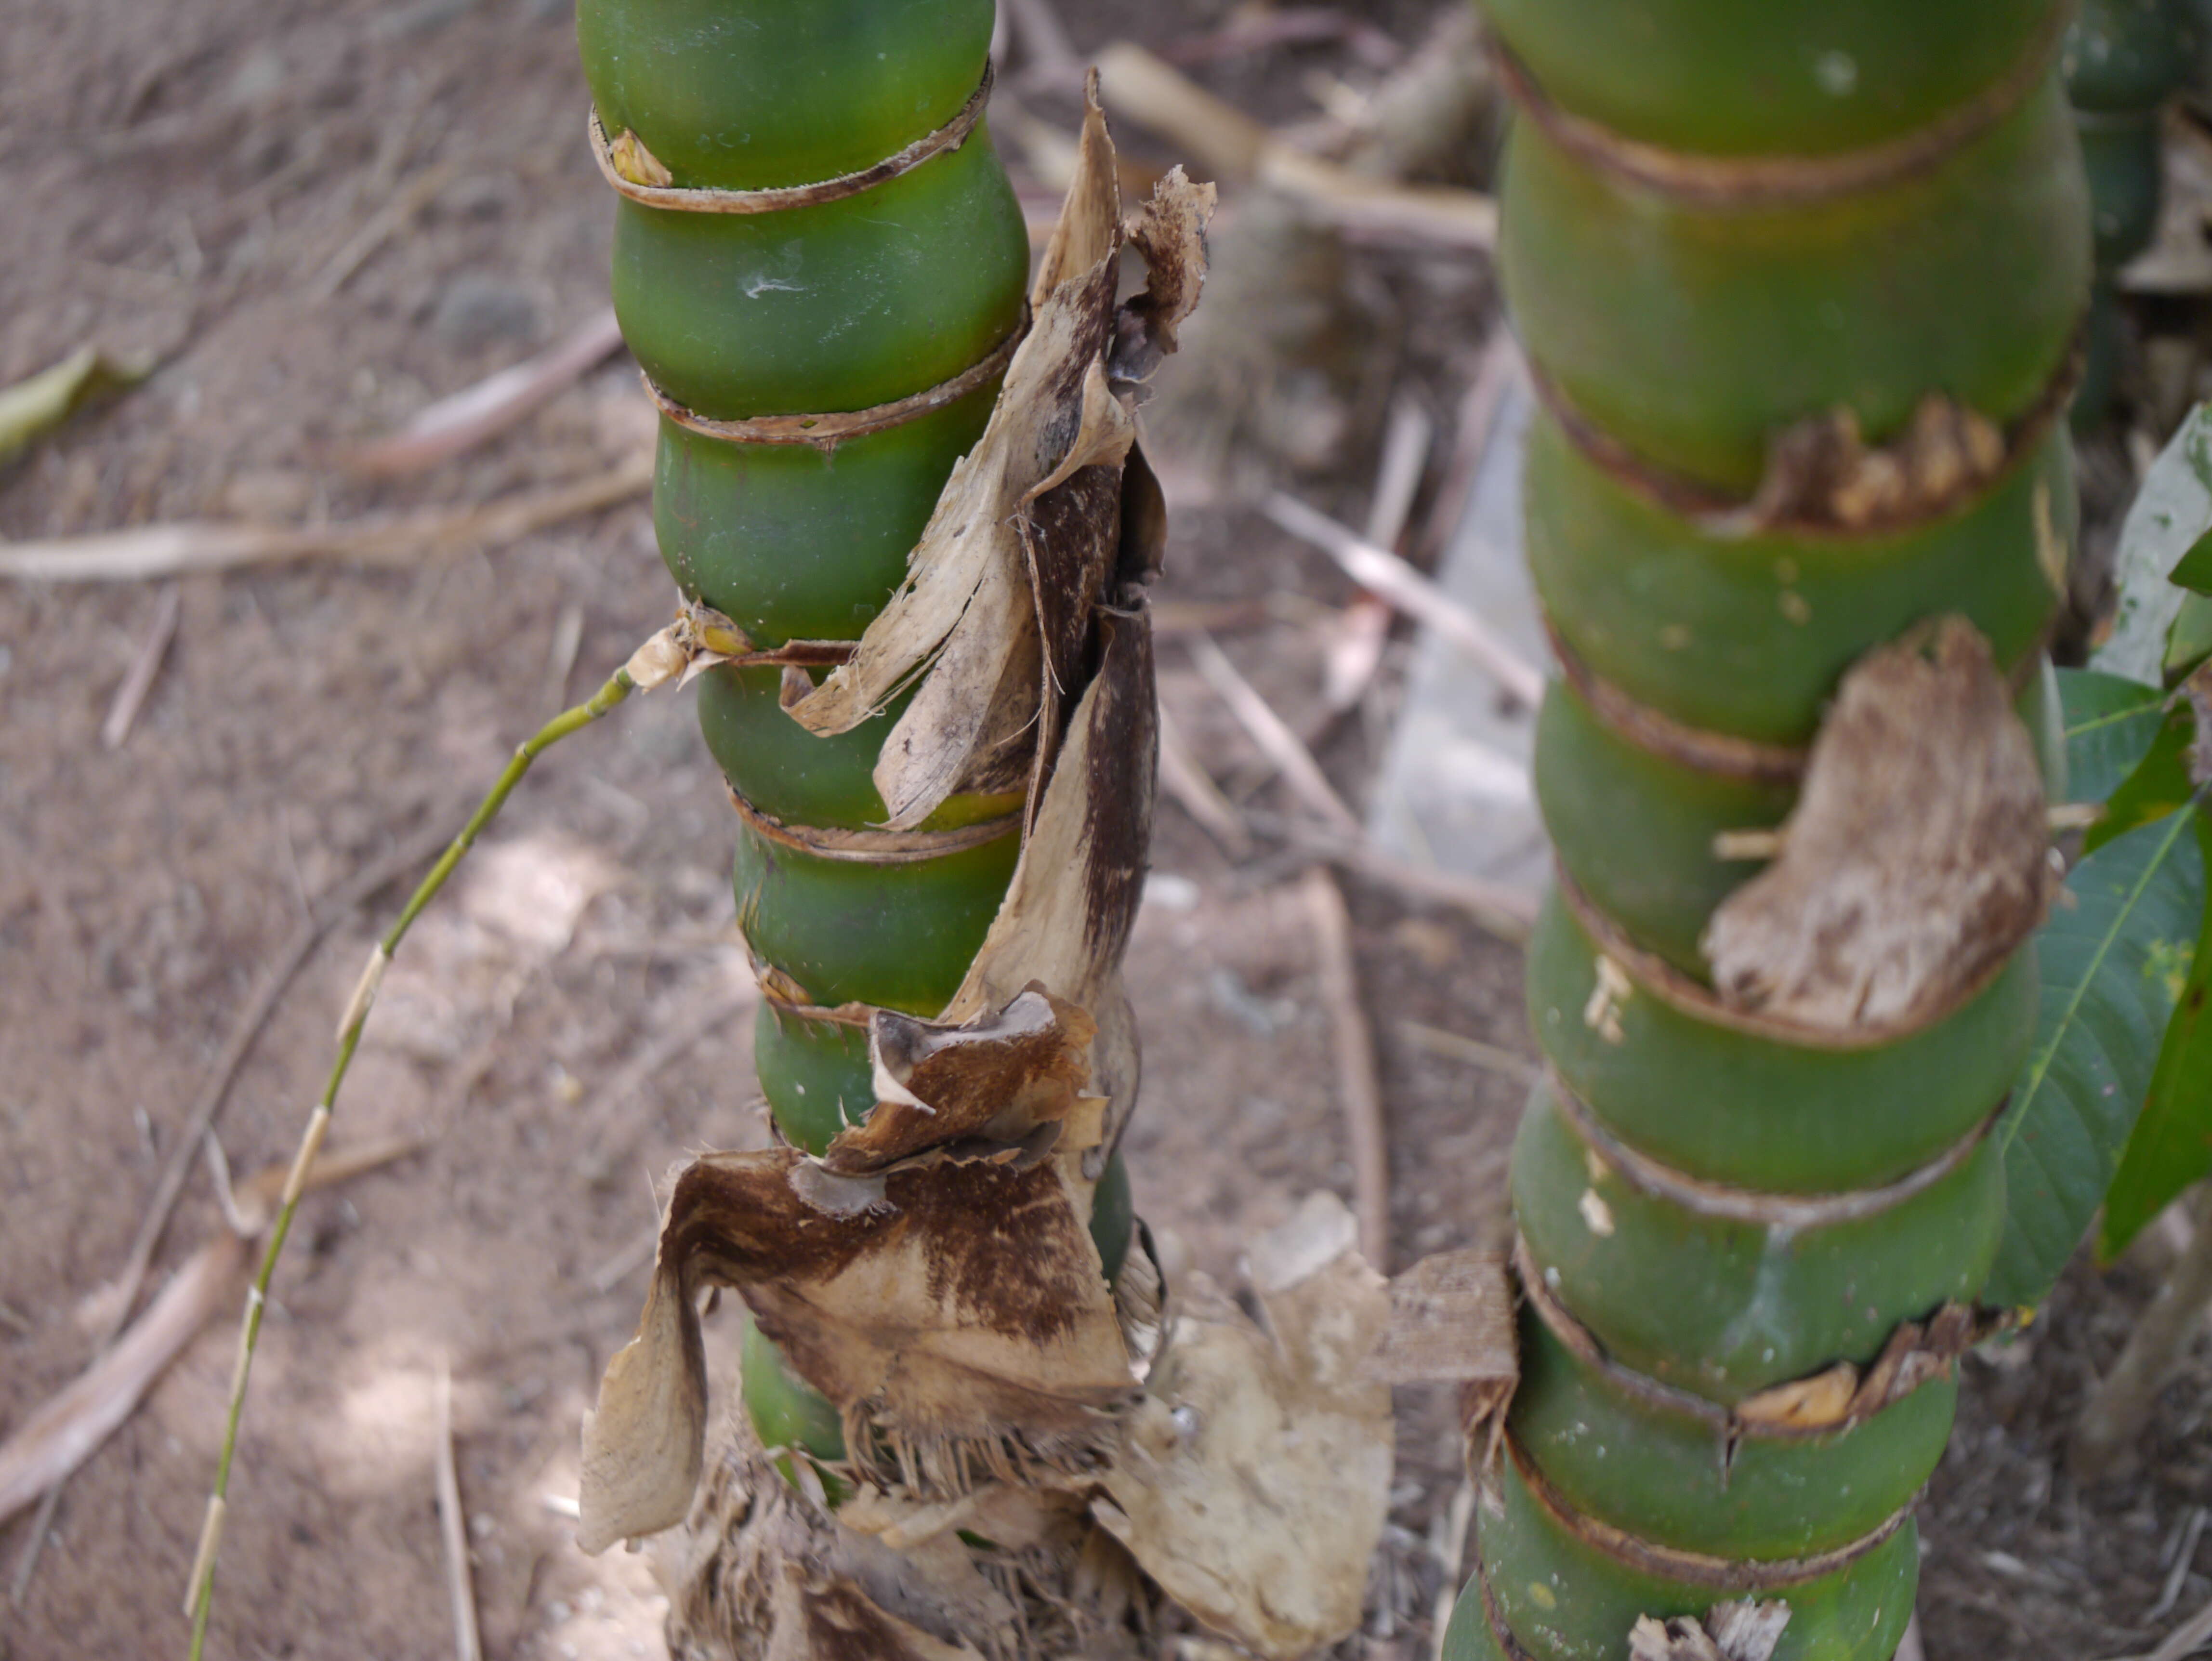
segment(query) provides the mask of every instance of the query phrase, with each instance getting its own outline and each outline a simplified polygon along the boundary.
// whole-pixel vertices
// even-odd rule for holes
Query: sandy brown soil
[[[498,1658],[657,1654],[659,1602],[639,1559],[580,1556],[556,1502],[574,1492],[578,1420],[639,1305],[653,1184],[687,1150],[756,1142],[746,980],[731,936],[727,815],[682,695],[659,694],[557,752],[519,794],[456,902],[402,956],[333,1139],[419,1138],[410,1159],[310,1202],[276,1289],[234,1490],[212,1653],[234,1658],[450,1654],[446,1585],[433,1494],[432,1378],[447,1363],[487,1653]],[[0,477],[0,537],[41,537],[182,518],[307,519],[485,498],[613,466],[651,441],[644,403],[625,360],[596,372],[505,440],[403,486],[349,484],[331,455],[578,325],[605,301],[608,205],[580,139],[584,102],[567,12],[556,0],[82,0],[13,9],[0,29],[0,384],[88,342],[166,355],[156,375]],[[128,742],[105,750],[100,722],[160,601],[151,587],[0,586],[0,1431],[87,1363],[99,1289],[116,1274],[211,1060],[313,900],[427,826],[453,824],[519,736],[617,664],[672,605],[641,503],[478,552],[184,579],[177,637]],[[1140,1208],[1203,1269],[1232,1281],[1240,1241],[1316,1187],[1352,1187],[1296,861],[1263,857],[1240,868],[1170,806],[1130,968],[1146,1042],[1146,1094],[1131,1144]],[[2085,1280],[2039,1343],[2065,1364],[1984,1380],[1942,1485],[1926,1609],[1932,1657],[2100,1654],[2136,1638],[2177,1508],[2212,1497],[2201,1417],[2177,1419],[2154,1486],[2087,1509],[2049,1471],[2051,1439],[2117,1317]],[[1355,942],[1386,1077],[1398,1256],[1497,1239],[1518,1080],[1418,1048],[1407,1019],[1525,1053],[1515,954],[1457,919],[1354,884]],[[0,1616],[4,1661],[181,1652],[179,1604],[210,1474],[233,1349],[228,1307],[70,1484],[23,1605]],[[1313,715],[1334,573],[1245,513],[1182,504],[1164,601],[1295,599],[1222,635],[1231,654],[1294,722]],[[328,1062],[331,1023],[398,886],[331,929],[252,1049],[218,1125],[238,1171],[287,1159]],[[1487,282],[1472,259],[1370,255],[1352,272],[1398,368],[1447,412],[1483,326]],[[1402,1394],[1400,1486],[1368,1655],[1425,1658],[1438,1573],[1422,1545],[1460,1481],[1443,1400]],[[1249,746],[1168,639],[1163,694],[1207,768],[1279,809]],[[1389,717],[1395,671],[1323,757],[1356,801]],[[1310,486],[1356,513],[1380,377],[1355,387],[1346,472]],[[1228,65],[1222,85],[1279,104],[1325,52]],[[196,1173],[156,1265],[164,1273],[220,1226],[208,1180]],[[1165,40],[1213,15],[1157,5],[1115,22]],[[1104,39],[1106,13],[1068,7],[1080,46]],[[0,1528],[0,1574],[13,1569],[30,1530]],[[1418,10],[1377,19],[1412,40]]]

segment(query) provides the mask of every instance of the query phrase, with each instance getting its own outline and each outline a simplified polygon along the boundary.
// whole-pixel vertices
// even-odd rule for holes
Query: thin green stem
[[[596,721],[623,703],[638,685],[628,666],[612,675],[591,699],[557,715],[518,747],[492,788],[415,891],[397,920],[379,942],[342,1019],[334,1064],[301,1140],[254,1283],[248,1292],[218,1466],[188,1591],[187,1610],[192,1621],[189,1661],[201,1661],[212,1603],[216,1563],[252,1363],[273,1275],[290,1231],[302,1191],[356,1051],[381,975],[415,920],[433,899],[541,752]]]

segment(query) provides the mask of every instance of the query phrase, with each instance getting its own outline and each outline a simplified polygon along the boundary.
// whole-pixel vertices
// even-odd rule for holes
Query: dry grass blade
[[[1370,545],[1348,528],[1286,494],[1276,492],[1263,505],[1265,513],[1282,529],[1329,554],[1353,580],[1451,641],[1494,678],[1506,694],[1532,708],[1540,700],[1544,684],[1541,672],[1517,654],[1480,618],[1443,592],[1431,580],[1389,551]]]
[[[1307,872],[1301,886],[1314,934],[1320,989],[1329,1013],[1340,1098],[1351,1147],[1361,1254],[1378,1273],[1389,1273],[1390,1227],[1387,1125],[1371,1032],[1361,1002],[1348,914],[1336,882],[1325,870],[1316,866]]]
[[[1328,780],[1304,743],[1238,672],[1209,636],[1200,630],[1190,636],[1189,649],[1195,666],[1299,800],[1332,827],[1353,838],[1363,834],[1359,822]]]
[[[644,455],[576,483],[512,495],[483,505],[371,518],[344,524],[313,526],[179,522],[67,538],[0,544],[0,577],[58,582],[136,581],[187,573],[328,557],[371,561],[404,561],[458,547],[498,545],[555,523],[616,505],[646,492],[652,482],[653,460]]]
[[[161,590],[153,624],[135,655],[131,668],[118,690],[101,728],[102,747],[113,751],[126,741],[176,633],[180,611],[180,593],[173,583]]]
[[[349,470],[365,477],[392,478],[422,471],[466,451],[520,422],[621,347],[622,338],[612,307],[606,307],[554,347],[423,408],[397,431],[345,458]]]
[[[436,1381],[437,1431],[434,1445],[437,1502],[453,1617],[456,1661],[483,1661],[470,1561],[466,1523],[460,1496],[455,1458],[452,1417],[452,1382],[449,1360],[441,1356]]]

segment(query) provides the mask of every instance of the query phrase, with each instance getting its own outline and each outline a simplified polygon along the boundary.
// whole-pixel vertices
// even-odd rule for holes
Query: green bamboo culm
[[[848,733],[817,738],[785,710],[855,640],[891,597],[953,465],[981,435],[1024,322],[1030,247],[1023,216],[983,120],[994,0],[582,0],[577,22],[602,168],[618,193],[611,286],[622,328],[662,412],[653,508],[660,551],[683,594],[734,623],[756,660],[710,669],[698,688],[699,721],[740,814],[733,876],[741,927],[767,989],[754,1034],[758,1084],[784,1140],[814,1154],[875,1104],[864,1006],[935,1017],[958,989],[1005,894],[1018,855],[1022,779],[951,799],[915,831],[892,834],[871,772],[903,698]],[[746,1398],[766,1445],[782,1446],[803,1421],[805,1448],[826,1459],[837,1452],[836,1414],[796,1376],[762,1377],[776,1354],[757,1333],[747,1343]]]
[[[2116,283],[2119,270],[2149,246],[2155,234],[2162,198],[2160,117],[2168,100],[2182,85],[2198,52],[2203,20],[2182,0],[2084,0],[2069,33],[2064,61],[2068,90],[2090,181],[2097,275],[2088,338],[2088,359],[2076,405],[2075,424],[2085,430],[2101,423],[2112,405],[2121,350]]]
[[[1973,1307],[2004,1221],[2002,1171],[1989,1130],[2031,1043],[2039,994],[2026,945],[1966,995],[1901,1027],[1825,1036],[1743,1012],[1713,989],[1707,925],[1774,852],[1756,847],[1797,805],[1812,742],[1847,670],[1934,618],[1962,618],[1980,635],[2048,765],[2050,718],[2042,648],[2062,586],[2075,506],[2063,411],[2076,376],[2092,265],[2087,187],[2060,65],[2064,0],[1486,0],[1517,112],[1500,176],[1504,293],[1540,392],[1524,480],[1527,553],[1563,669],[1540,715],[1534,775],[1560,874],[1528,950],[1528,1006],[1547,1063],[1511,1160],[1523,1361],[1478,1512],[1479,1560],[1445,1638],[1451,1661],[1622,1661],[1664,1653],[1664,1622],[1782,1621],[1771,1661],[1879,1661],[1893,1654],[1913,1610],[1917,1557],[1911,1510],[1948,1437],[1956,1387],[1948,1362],[1988,1317]],[[1813,430],[1899,464],[1851,475],[1888,494],[1792,496],[1786,440]],[[1916,1355],[1909,1388],[1855,1396],[1885,1356]],[[1958,465],[1930,472],[1917,438],[1933,432]]]

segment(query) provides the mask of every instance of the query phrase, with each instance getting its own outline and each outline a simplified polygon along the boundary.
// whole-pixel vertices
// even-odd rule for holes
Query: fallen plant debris
[[[425,406],[397,431],[349,453],[343,459],[349,470],[365,478],[398,478],[423,471],[465,453],[517,424],[621,348],[623,339],[612,308],[607,307],[547,350]]]
[[[1962,619],[1950,618],[1870,655],[1849,672],[1815,743],[1802,798],[1785,828],[1780,857],[1715,910],[1705,940],[1717,989],[1733,1005],[1834,1032],[1908,1029],[1960,1001],[2040,922],[2051,888],[2045,788],[2031,741],[1981,636]]]
[[[153,525],[112,532],[0,544],[0,577],[61,583],[137,581],[195,572],[283,564],[319,557],[380,563],[405,562],[457,548],[496,546],[568,520],[605,509],[643,495],[652,486],[652,459],[645,456],[574,483],[524,491],[473,507],[417,510],[322,526],[287,526],[192,522]]]
[[[1787,1603],[1743,1600],[1718,1603],[1701,1621],[1681,1616],[1663,1622],[1650,1616],[1639,1617],[1630,1636],[1630,1661],[1771,1661],[1792,1614]]]
[[[240,1187],[228,1211],[245,1229],[227,1228],[184,1261],[143,1315],[71,1384],[36,1409],[0,1445],[0,1522],[63,1482],[126,1421],[159,1375],[209,1321],[232,1301],[254,1239],[269,1229],[289,1169],[279,1165],[264,1170]],[[405,1140],[329,1151],[307,1167],[305,1190],[319,1189],[385,1166],[420,1151],[419,1141]]]
[[[0,467],[14,461],[38,441],[89,404],[143,381],[156,365],[150,357],[112,358],[94,346],[85,346],[45,370],[0,390]]]

